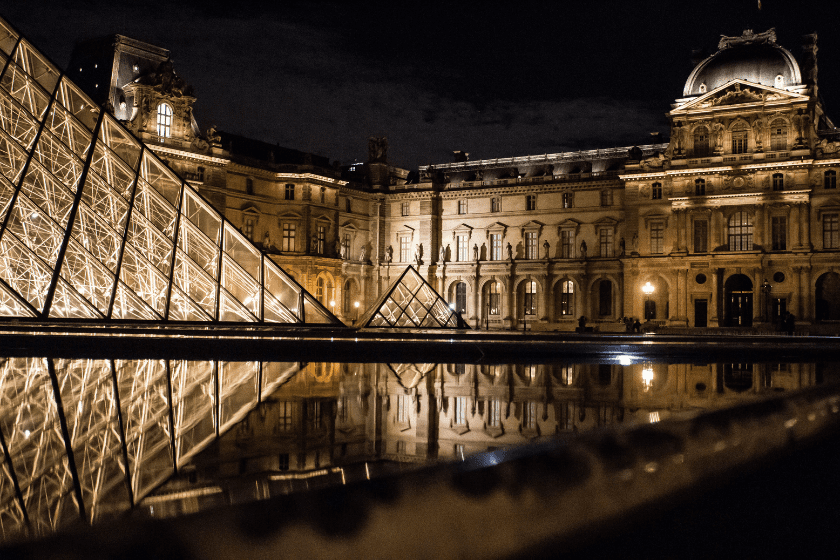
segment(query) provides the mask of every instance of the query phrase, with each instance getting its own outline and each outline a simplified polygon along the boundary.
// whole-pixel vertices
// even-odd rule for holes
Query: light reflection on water
[[[617,356],[608,363],[475,364],[313,363],[252,361],[121,360],[10,358],[0,361],[0,530],[4,539],[43,535],[80,520],[93,523],[135,508],[138,514],[163,517],[200,510],[207,506],[246,501],[333,484],[343,484],[438,461],[459,460],[474,453],[547,439],[620,423],[651,423],[733,405],[771,393],[796,390],[840,378],[838,365],[807,363],[677,364],[655,363],[632,356]]]

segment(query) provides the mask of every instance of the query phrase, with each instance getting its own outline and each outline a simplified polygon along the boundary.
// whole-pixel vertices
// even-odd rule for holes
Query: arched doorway
[[[816,284],[815,318],[819,321],[835,321],[840,320],[840,274],[833,272],[823,274],[819,277]]]
[[[467,284],[464,282],[457,282],[450,288],[450,304],[454,304],[455,308],[455,311],[463,315],[466,313],[467,301]]]
[[[746,275],[740,274],[734,274],[725,282],[724,289],[725,319],[725,326],[752,326],[753,310],[753,286],[752,282]]]

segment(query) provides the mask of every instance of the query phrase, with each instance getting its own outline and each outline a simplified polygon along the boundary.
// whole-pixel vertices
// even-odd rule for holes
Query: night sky
[[[390,163],[407,168],[451,161],[452,150],[468,151],[472,160],[649,143],[651,131],[667,132],[665,116],[692,69],[692,49],[714,52],[720,35],[739,35],[747,27],[759,32],[775,26],[779,43],[798,56],[803,33],[819,32],[819,84],[829,115],[840,122],[840,38],[834,31],[840,10],[835,2],[763,0],[760,12],[756,0],[699,0],[691,3],[661,0],[514,2],[446,2],[404,0],[375,7],[368,3],[235,0],[222,7],[164,0],[121,2],[93,0],[26,0],[0,3],[0,14],[63,69],[77,40],[118,33],[170,49],[176,71],[196,89],[195,114],[202,131],[215,124],[222,130],[322,155],[346,164],[367,158],[367,136],[388,136]]]

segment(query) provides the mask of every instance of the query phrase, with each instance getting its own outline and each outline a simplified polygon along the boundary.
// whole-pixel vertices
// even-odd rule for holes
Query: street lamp
[[[646,297],[645,304],[644,317],[646,321],[648,321],[653,318],[654,314],[651,303],[651,296],[655,290],[655,288],[649,281],[641,288]]]

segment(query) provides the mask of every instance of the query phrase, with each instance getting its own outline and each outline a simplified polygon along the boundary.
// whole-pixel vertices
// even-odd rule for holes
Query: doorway
[[[724,287],[725,307],[726,314],[725,319],[726,326],[747,327],[752,326],[753,314],[753,302],[752,281],[746,276],[742,274],[735,274],[727,280]]]
[[[708,309],[708,299],[695,299],[694,304],[694,327],[707,327]]]

